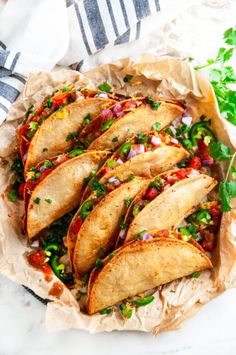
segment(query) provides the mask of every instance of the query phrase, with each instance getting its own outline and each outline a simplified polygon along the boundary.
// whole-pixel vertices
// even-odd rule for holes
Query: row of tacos
[[[72,272],[76,280],[74,285],[82,282],[87,291],[87,313],[92,314],[139,295],[171,281],[213,267],[207,252],[212,251],[216,243],[216,236],[220,221],[220,206],[215,196],[217,166],[209,153],[209,144],[216,139],[210,127],[210,121],[203,118],[194,124],[181,103],[153,96],[143,97],[125,97],[116,94],[69,86],[53,93],[51,97],[47,97],[39,107],[30,109],[19,131],[20,152],[24,170],[24,181],[20,187],[24,199],[25,209],[23,228],[30,241],[40,240],[36,253],[41,249],[45,251],[45,259],[59,278],[64,281],[68,272]],[[72,215],[60,248],[48,231],[57,221],[68,213]],[[64,254],[68,255],[70,263],[65,268],[58,261]],[[45,243],[45,237],[49,235],[53,242]]]

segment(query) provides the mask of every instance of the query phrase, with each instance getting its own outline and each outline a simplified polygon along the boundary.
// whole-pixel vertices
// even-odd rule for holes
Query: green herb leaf
[[[132,313],[133,313],[132,309],[127,307],[124,303],[121,303],[119,306],[119,308],[121,312],[124,317],[129,319],[130,318],[132,317]]]
[[[212,157],[213,158],[219,161],[229,160],[227,159],[229,159],[231,155],[231,151],[229,147],[228,147],[224,144],[218,141],[214,143],[211,143],[209,146],[210,154]]]
[[[106,82],[104,82],[104,83],[98,86],[99,90],[103,91],[104,92],[110,92],[111,90],[111,86]]]
[[[105,314],[108,315],[106,314],[111,314],[112,313],[112,309],[111,308],[107,308],[102,310],[99,312],[99,313],[103,315]]]
[[[45,199],[45,201],[49,204],[53,203],[51,202],[53,201],[49,198]]]
[[[72,91],[72,88],[68,87],[64,87],[62,90],[62,92],[68,92]]]
[[[225,42],[229,45],[236,46],[236,29],[231,28],[227,30],[226,30],[224,34],[224,38]]]
[[[43,164],[43,167],[46,169],[48,169],[54,166],[54,165],[51,161],[46,159]]]
[[[78,132],[71,132],[73,133],[69,133],[66,138],[66,142],[70,141],[72,139],[77,140],[78,136]]]
[[[123,80],[125,83],[126,83],[132,80],[133,76],[134,75],[126,74]]]
[[[112,141],[113,142],[118,142],[118,137],[117,136],[113,138]]]
[[[46,103],[45,106],[45,107],[50,108],[52,107],[53,102],[52,98],[49,98]]]
[[[95,263],[95,269],[99,269],[103,266],[103,262],[102,259],[98,258]]]
[[[159,122],[155,122],[152,127],[155,131],[159,131],[161,128],[161,124]]]
[[[37,196],[34,200],[35,205],[36,204],[40,204],[41,199],[38,197]]]
[[[7,196],[10,201],[12,202],[16,202],[18,198],[18,195],[16,191],[11,191],[9,192],[8,192]]]
[[[146,296],[148,297],[141,298],[134,301],[135,306],[137,307],[141,307],[151,303],[156,298],[153,296]]]
[[[201,272],[199,271],[197,271],[192,274],[192,278],[199,278],[201,274]]]
[[[126,207],[129,207],[131,204],[133,199],[131,198],[129,199],[125,199],[124,202]]]

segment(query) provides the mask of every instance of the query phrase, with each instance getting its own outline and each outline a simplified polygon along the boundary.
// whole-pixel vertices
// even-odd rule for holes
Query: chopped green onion
[[[91,114],[87,114],[83,121],[83,127],[85,127],[89,122],[90,124],[90,122],[92,118]]]
[[[161,124],[159,122],[155,122],[152,127],[154,127],[152,128],[156,131],[159,131],[161,128]]]
[[[49,98],[46,103],[45,106],[45,107],[50,108],[52,107],[53,102],[52,98]]]
[[[82,205],[81,207],[80,214],[81,217],[83,221],[84,221],[93,209],[94,205],[93,206],[93,201],[91,200],[86,200]]]
[[[45,201],[49,204],[53,203],[51,202],[53,201],[49,198],[45,199]]]
[[[126,199],[125,198],[124,203],[126,207],[129,207],[132,202],[133,199],[131,197],[130,199]]]
[[[128,153],[132,145],[132,144],[131,142],[127,142],[123,144],[119,150],[119,155],[126,154]]]
[[[107,167],[111,167],[111,168],[115,167],[116,163],[116,160],[111,160],[107,162]]]
[[[110,308],[106,308],[102,310],[99,312],[99,313],[103,315],[105,314],[108,315],[106,314],[111,314],[112,313],[112,309]]]
[[[62,90],[62,92],[69,92],[73,89],[69,87],[68,87],[64,87]]]
[[[42,152],[44,152],[48,151],[48,148],[46,147],[44,148],[43,148]]]
[[[103,262],[102,259],[98,258],[95,263],[95,269],[99,269],[103,266]]]
[[[49,160],[45,160],[43,164],[43,166],[45,169],[49,169],[49,168],[53,167],[54,164]]]
[[[199,271],[197,271],[192,274],[192,278],[199,278],[201,274],[201,272]]]
[[[78,136],[78,132],[71,132],[73,133],[69,133],[66,138],[66,142],[70,141],[72,139],[76,140]]]
[[[117,136],[113,138],[112,141],[113,142],[118,142],[118,137]]]

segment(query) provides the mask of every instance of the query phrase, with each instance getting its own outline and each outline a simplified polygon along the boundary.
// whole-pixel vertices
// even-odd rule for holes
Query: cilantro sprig
[[[205,68],[210,67],[209,72],[209,78],[213,87],[218,103],[220,111],[227,120],[236,126],[236,91],[232,88],[232,84],[236,84],[236,75],[232,66],[228,65],[228,61],[232,58],[235,53],[236,47],[236,28],[231,28],[224,32],[224,38],[225,46],[219,49],[215,59],[208,59],[207,63],[201,66],[194,67],[196,71]]]
[[[230,202],[233,197],[236,197],[236,169],[234,165],[234,161],[236,157],[236,152],[232,153],[230,148],[218,141],[217,142],[211,143],[209,147],[210,151],[210,155],[216,160],[220,162],[229,160],[228,169],[224,181],[220,183],[219,190],[219,198],[221,202],[221,208],[223,212],[229,212],[231,209]],[[229,180],[230,176],[230,172],[231,174],[232,180]]]

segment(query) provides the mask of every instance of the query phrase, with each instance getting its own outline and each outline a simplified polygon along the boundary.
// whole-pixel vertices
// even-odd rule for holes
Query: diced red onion
[[[160,138],[156,136],[152,136],[150,143],[154,146],[159,146],[161,143],[161,139]]]
[[[111,119],[113,117],[113,113],[110,109],[106,109],[102,111],[102,116],[107,119]]]
[[[46,170],[45,169],[44,165],[41,165],[39,169],[40,173],[42,173]]]
[[[200,172],[195,169],[192,169],[190,173],[186,176],[191,177],[192,177],[196,176],[200,174]]]
[[[61,163],[59,162],[63,161],[64,157],[62,154],[60,156],[59,154],[56,160],[57,163]]]
[[[142,236],[142,240],[148,240],[153,238],[153,236],[147,233],[144,233]]]
[[[102,98],[108,98],[108,94],[103,92],[101,93],[99,93],[95,95],[95,97]]]
[[[108,179],[108,182],[111,183],[120,183],[120,180],[119,179],[115,177],[112,177]]]
[[[134,144],[132,145],[127,158],[128,160],[134,157],[135,156],[145,152],[145,146],[142,144]]]
[[[123,116],[124,114],[124,112],[122,111],[118,112],[114,115],[117,117],[117,118]]]
[[[122,229],[120,232],[118,237],[122,239],[125,239],[126,231],[126,229]]]
[[[191,126],[192,122],[192,120],[193,120],[191,116],[185,116],[182,118],[182,122],[188,126]]]
[[[113,109],[113,112],[116,114],[122,110],[122,105],[119,103],[115,105]]]
[[[23,163],[27,160],[28,152],[24,154],[22,159],[23,161]]]
[[[39,246],[39,240],[36,240],[32,242],[31,247],[36,248],[40,247]]]
[[[117,165],[122,165],[124,163],[122,159],[121,160],[120,158],[116,161]]]
[[[185,108],[184,112],[183,113],[182,117],[189,117],[189,112],[188,108]]]
[[[202,159],[201,162],[203,166],[207,166],[212,165],[214,161],[212,157],[209,156],[209,158]]]

